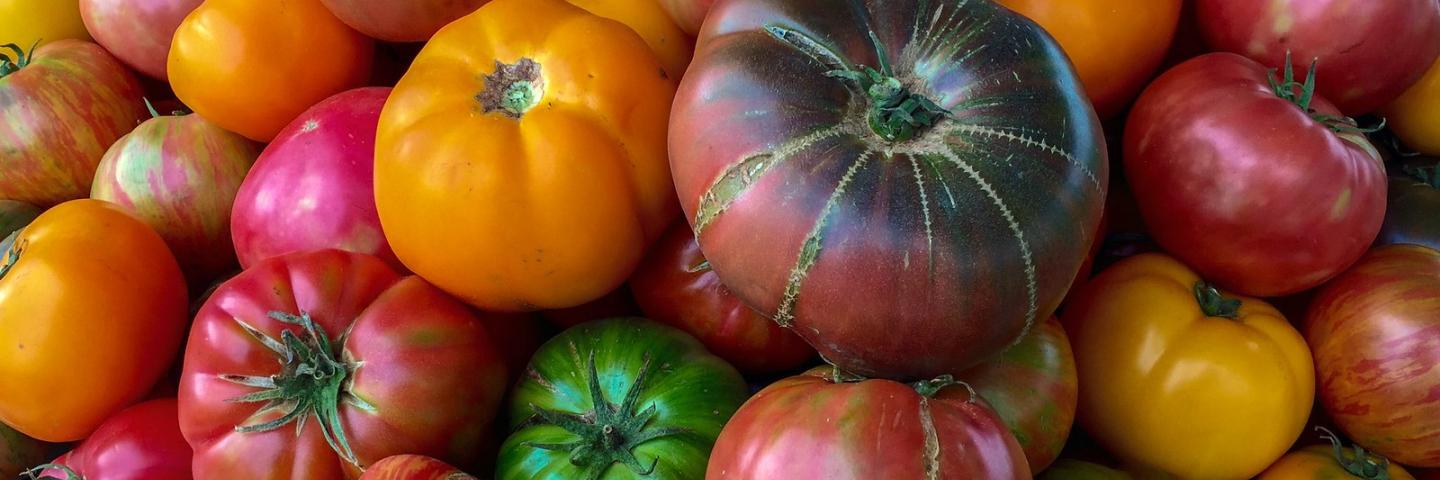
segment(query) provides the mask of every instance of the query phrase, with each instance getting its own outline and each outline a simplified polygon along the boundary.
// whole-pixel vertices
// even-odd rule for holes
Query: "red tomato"
[[[194,474],[205,479],[294,479],[325,480],[358,477],[363,467],[394,454],[413,453],[433,456],[461,466],[474,462],[504,392],[506,370],[488,331],[468,308],[417,277],[401,277],[376,257],[337,250],[322,250],[272,258],[258,263],[217,289],[197,315],[187,348],[180,388],[180,425],[188,442],[195,448]]]
[[[744,374],[761,374],[791,371],[802,366],[815,357],[815,351],[800,337],[748,307],[726,287],[709,267],[687,222],[681,221],[675,223],[650,252],[629,281],[637,301],[647,317],[679,328],[696,337],[713,353],[729,362]]]
[[[461,17],[474,11],[490,0],[321,0],[335,16],[351,27],[371,37],[390,42],[425,42],[442,27]]]
[[[188,480],[192,478],[191,469],[192,450],[180,433],[177,421],[177,402],[173,397],[148,401],[121,411],[107,420],[83,442],[57,459],[40,473],[41,478],[84,480]]]
[[[1057,458],[1066,443],[1075,419],[1078,402],[1078,379],[1074,355],[1066,333],[1058,319],[1053,317],[1031,330],[1018,344],[1008,349],[997,358],[962,373],[958,377],[973,386],[1008,427],[1021,446],[1032,472],[1043,471]]]
[[[127,65],[151,77],[164,81],[168,80],[166,64],[174,33],[188,14],[201,4],[204,0],[79,0],[80,13],[87,29],[95,40]]]
[[[408,454],[388,457],[368,468],[359,480],[476,480],[476,477],[467,474],[439,460],[425,456]]]
[[[1252,296],[1280,296],[1309,289],[1340,273],[1364,253],[1378,233],[1385,212],[1386,176],[1377,150],[1320,95],[1309,100],[1310,113],[1297,104],[1305,102],[1300,87],[1272,88],[1264,66],[1236,54],[1214,53],[1191,59],[1164,74],[1144,92],[1130,114],[1125,135],[1125,172],[1150,232],[1160,245],[1208,278],[1233,291]]]
[[[663,7],[680,28],[690,35],[697,35],[706,16],[716,0],[659,0]]]

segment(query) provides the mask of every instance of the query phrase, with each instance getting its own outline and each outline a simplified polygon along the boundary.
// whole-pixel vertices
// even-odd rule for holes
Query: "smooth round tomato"
[[[659,0],[659,4],[663,7],[680,28],[692,36],[698,34],[709,11],[717,0]]]
[[[28,50],[36,45],[66,39],[90,40],[90,36],[82,19],[79,5],[76,1],[56,0],[7,0],[0,3],[0,45],[14,44]]]
[[[683,76],[690,61],[694,48],[693,41],[675,23],[657,1],[613,0],[565,0],[596,15],[621,22],[641,36],[663,66],[668,77],[677,81]]]
[[[29,436],[50,442],[73,441],[86,437],[107,417],[139,399],[148,392],[175,359],[186,325],[186,286],[178,264],[161,238],[143,222],[110,203],[83,198],[51,208],[23,230],[0,262],[0,376],[0,420]]]
[[[1419,80],[1386,108],[1382,112],[1391,130],[1409,147],[1427,155],[1440,156],[1440,60],[1439,58]]]
[[[273,257],[254,265],[217,288],[197,314],[186,350],[179,391],[181,430],[195,451],[194,472],[197,478],[292,479],[325,480],[358,477],[363,468],[388,456],[405,453],[423,454],[465,467],[476,461],[504,391],[507,373],[493,338],[471,310],[415,276],[403,278],[381,260],[368,255],[329,249]]]
[[[962,373],[956,377],[970,384],[1002,420],[1021,446],[1032,472],[1042,472],[1057,458],[1068,440],[1075,417],[1078,399],[1078,381],[1073,353],[1065,331],[1058,320],[1053,317],[1030,331],[1020,342],[1006,350],[998,357]]]
[[[368,467],[359,480],[478,480],[473,476],[469,475],[437,459],[420,455],[403,454],[388,457]]]
[[[1180,19],[1182,0],[1072,0],[1066,1],[1044,0],[998,0],[1004,5],[1035,21],[1055,38],[1072,62],[1089,98],[1101,119],[1112,117],[1121,112],[1152,78],[1171,45]]]
[[[1096,276],[1065,311],[1079,375],[1079,421],[1098,443],[1124,461],[1182,478],[1251,478],[1286,453],[1306,425],[1314,397],[1314,369],[1305,340],[1276,309],[1257,299],[1231,296],[1203,282],[1197,274],[1169,256],[1145,253],[1123,260]]]
[[[97,42],[127,65],[153,78],[168,82],[167,59],[174,34],[187,15],[205,0],[79,0],[80,13],[88,30]]]
[[[473,11],[490,0],[321,0],[328,9],[347,25],[370,37],[389,42],[424,42],[431,38],[434,33],[449,23]]]
[[[1387,204],[1384,223],[1376,240],[1376,245],[1401,244],[1416,244],[1440,250],[1440,215],[1435,214],[1440,211],[1440,158],[1416,157],[1400,161],[1390,173]]]
[[[180,432],[177,419],[177,402],[173,397],[147,401],[128,408],[109,418],[81,443],[49,464],[37,469],[41,479],[76,480],[190,480],[192,451]]]
[[[12,479],[16,478],[22,473],[44,462],[47,458],[49,447],[44,443],[21,434],[3,423],[0,423],[0,478]]]
[[[1213,53],[1192,59],[1167,72],[1150,85],[1130,113],[1125,133],[1125,173],[1151,234],[1160,245],[1212,281],[1244,294],[1270,297],[1287,295],[1312,288],[1343,271],[1366,251],[1376,237],[1385,213],[1386,177],[1379,154],[1360,131],[1321,96],[1307,97],[1293,69],[1274,74],[1258,63],[1233,53]]]
[[[317,0],[290,0],[258,3],[251,0],[206,0],[186,18],[175,32],[167,65],[170,82],[177,97],[200,115],[222,127],[257,141],[268,142],[304,110],[332,95],[365,84],[372,71],[374,41],[345,25]]]
[[[620,286],[678,211],[669,174],[665,137],[674,85],[641,38],[627,28],[559,0],[496,0],[441,30],[425,47],[393,92],[381,115],[376,141],[375,196],[382,225],[397,256],[410,270],[477,307],[499,311],[521,311],[573,307],[598,298]]]
[[[1295,451],[1282,458],[1263,472],[1256,480],[1310,480],[1327,479],[1346,480],[1350,479],[1373,480],[1414,480],[1414,477],[1399,465],[1391,462],[1387,459],[1367,451],[1362,447],[1351,449],[1344,448],[1339,439],[1327,431],[1324,437],[1330,441],[1332,445],[1312,445]]]

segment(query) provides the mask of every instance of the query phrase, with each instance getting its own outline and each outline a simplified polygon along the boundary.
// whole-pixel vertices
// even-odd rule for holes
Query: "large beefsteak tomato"
[[[1161,246],[1216,283],[1250,296],[1281,296],[1307,290],[1340,273],[1366,251],[1377,235],[1385,212],[1386,178],[1379,154],[1360,131],[1322,97],[1313,94],[1315,76],[1297,83],[1290,67],[1280,76],[1251,60],[1231,53],[1213,53],[1192,59],[1165,73],[1144,92],[1129,116],[1125,133],[1124,169],[1151,234]]]
[[[1440,467],[1440,402],[1435,401],[1440,383],[1440,311],[1440,251],[1421,246],[1397,245],[1377,248],[1348,271],[1322,288],[1312,304],[1306,323],[1306,335],[1314,352],[1321,401],[1334,421],[1357,444],[1403,464],[1420,467]]]
[[[508,402],[513,432],[502,445],[496,477],[509,480],[630,479],[642,477],[672,480],[696,480],[704,478],[709,451],[722,428],[747,397],[747,387],[738,372],[683,331],[645,319],[621,318],[582,323],[552,338],[535,354]]]
[[[1287,455],[1265,470],[1256,480],[1310,480],[1333,479],[1388,480],[1415,480],[1412,476],[1401,467],[1358,446],[1354,450],[1345,449],[1338,437],[1322,429],[1324,438],[1330,441],[1332,445],[1314,445],[1302,448]]]
[[[360,478],[360,480],[478,480],[473,476],[469,475],[437,459],[420,455],[403,454],[388,457],[370,466]]]
[[[1440,158],[1418,157],[1401,161],[1390,175],[1387,205],[1384,222],[1376,241],[1377,245],[1400,244],[1410,244],[1421,245],[1440,250]]]
[[[1102,446],[1123,460],[1182,478],[1251,478],[1286,453],[1306,426],[1314,397],[1314,370],[1305,339],[1271,306],[1259,300],[1228,296],[1201,280],[1199,276],[1171,257],[1149,253],[1126,258],[1095,277],[1064,311],[1073,344],[1079,378],[1079,422]]]
[[[45,207],[87,196],[98,164],[110,145],[137,126],[144,112],[140,85],[121,63],[96,44],[75,40],[65,40],[48,44],[28,53],[20,47],[0,45],[0,146],[0,200],[17,200]]]
[[[377,256],[396,267],[400,266],[385,238],[375,207],[373,181],[375,131],[381,110],[390,92],[389,88],[372,87],[352,90],[334,96],[308,109],[282,130],[265,149],[240,187],[231,216],[230,230],[241,267],[249,266],[267,258],[294,252],[332,248]]]
[[[41,480],[191,480],[192,450],[180,433],[177,418],[177,401],[173,398],[163,398],[144,402],[117,413],[102,424],[83,442],[51,463],[32,470],[32,480],[37,473]]]
[[[800,334],[838,367],[856,374],[911,379],[958,372],[1003,351],[1055,310],[1085,256],[1101,214],[1109,173],[1100,127],[1065,56],[1051,38],[1026,18],[991,2],[897,0],[883,3],[818,0],[737,0],[717,4],[708,17],[694,61],[677,94],[670,130],[671,162],[682,206],[714,271],[747,304]]]
[[[381,222],[397,257],[415,273],[480,308],[509,311],[567,308],[599,298],[622,284],[677,212],[666,156],[665,130],[674,86],[641,38],[619,23],[601,18],[560,0],[496,0],[441,30],[426,46],[394,90],[381,115],[376,141],[375,196]]]
[[[332,13],[347,25],[370,37],[390,42],[423,42],[429,40],[433,34],[446,25],[478,8],[490,0],[321,0]]]
[[[153,78],[168,82],[167,59],[175,32],[187,15],[205,0],[79,0],[80,11],[86,27],[97,42],[127,65]]]
[[[1067,441],[1075,418],[1078,400],[1078,381],[1072,349],[1065,331],[1058,320],[1052,317],[1028,333],[1020,342],[992,360],[971,369],[957,376],[973,387],[1003,421],[1023,449],[1032,473],[1043,471],[1059,456]]]
[[[501,401],[506,379],[505,367],[488,331],[468,308],[416,277],[403,277],[373,256],[330,249],[287,255],[261,261],[217,288],[196,317],[187,347],[179,391],[181,431],[195,449],[194,472],[197,478],[326,480],[358,477],[365,466],[397,453],[425,454],[462,466],[473,463]]]
[[[1393,132],[1411,148],[1431,156],[1440,156],[1440,59],[1436,60],[1426,74],[1390,105],[1384,109],[1384,115]]]
[[[34,438],[54,442],[78,440],[88,435],[106,418],[143,397],[174,361],[186,326],[186,287],[180,268],[162,239],[140,220],[107,202],[84,199],[64,203],[47,211],[25,228],[0,260],[0,376],[0,420]]]

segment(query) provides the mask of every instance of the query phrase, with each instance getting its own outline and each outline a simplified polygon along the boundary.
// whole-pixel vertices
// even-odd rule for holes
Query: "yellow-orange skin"
[[[594,14],[621,22],[639,34],[660,61],[670,78],[678,82],[690,62],[694,49],[694,43],[690,38],[669,16],[658,1],[650,0],[566,0],[572,4],[578,6]]]
[[[1404,142],[1406,146],[1431,156],[1440,156],[1440,60],[1437,60],[1422,78],[1393,103],[1384,109],[1384,115],[1390,127]]]
[[[1256,480],[1358,480],[1356,476],[1349,473],[1337,460],[1332,446],[1324,445],[1313,445],[1293,452],[1282,458],[1262,473]],[[1398,464],[1391,462],[1387,470],[1390,480],[1416,480],[1408,473]],[[1347,459],[1352,459],[1354,454],[1353,448],[1345,447],[1344,452]]]

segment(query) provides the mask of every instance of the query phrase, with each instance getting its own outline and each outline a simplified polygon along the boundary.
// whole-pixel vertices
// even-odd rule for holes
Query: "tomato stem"
[[[1408,176],[1432,188],[1440,189],[1440,163],[1427,167],[1422,167],[1408,164],[1402,166],[1402,172]]]
[[[41,41],[37,39],[35,43],[31,46],[30,53],[27,55],[23,49],[14,43],[0,45],[0,49],[7,49],[13,51],[16,56],[13,60],[4,53],[0,53],[0,78],[3,78],[29,65],[33,59],[34,53]]]
[[[1369,453],[1360,444],[1355,444],[1353,456],[1346,457],[1343,445],[1337,435],[1323,427],[1316,427],[1317,431],[1321,433],[1321,438],[1331,442],[1336,461],[1350,474],[1365,480],[1389,480],[1389,460],[1382,456]]]
[[[1226,297],[1214,286],[1202,280],[1197,282],[1194,286],[1194,293],[1202,311],[1206,316],[1211,317],[1225,318],[1234,320],[1239,318],[1239,309],[1242,304],[1240,300]]]
[[[1379,125],[1367,128],[1360,127],[1354,119],[1344,116],[1331,115],[1318,112],[1311,108],[1316,87],[1316,73],[1318,69],[1318,58],[1312,60],[1304,83],[1296,82],[1291,55],[1287,50],[1282,82],[1275,77],[1276,69],[1267,70],[1267,79],[1272,89],[1277,96],[1293,103],[1313,119],[1336,133],[1352,133],[1367,134],[1377,132],[1385,127],[1386,121],[1382,118]]]
[[[67,466],[53,463],[46,463],[23,472],[24,478],[31,480],[83,480],[84,477]],[[53,477],[48,475],[40,476],[43,471],[52,469],[59,470],[67,476],[61,478]]]
[[[484,78],[484,90],[475,97],[486,113],[498,111],[513,118],[520,118],[538,103],[543,94],[543,81],[540,64],[528,58],[522,58],[514,64],[506,64],[497,60],[494,72]]]
[[[914,137],[952,114],[924,95],[912,92],[897,78],[868,67],[863,67],[859,71],[852,69],[829,70],[825,75],[852,81],[866,94],[869,104],[868,123],[874,133],[889,142],[902,142]]]
[[[956,380],[953,376],[947,374],[928,380],[917,381],[910,385],[923,397],[932,398],[941,391],[947,388],[958,385],[964,387],[968,392],[972,402],[977,396],[977,392],[967,383]]]

